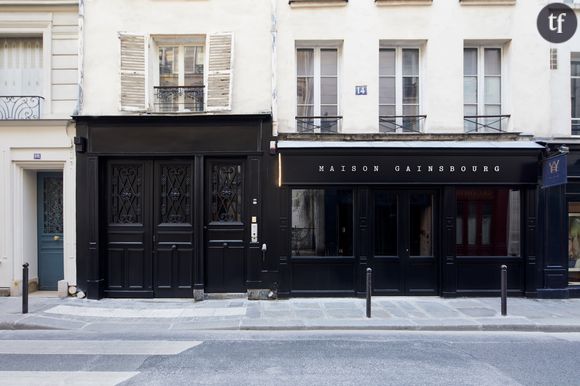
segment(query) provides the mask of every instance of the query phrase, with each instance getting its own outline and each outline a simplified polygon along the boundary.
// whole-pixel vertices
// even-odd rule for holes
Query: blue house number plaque
[[[355,86],[355,95],[367,95],[367,86],[365,85],[361,85],[363,86]]]

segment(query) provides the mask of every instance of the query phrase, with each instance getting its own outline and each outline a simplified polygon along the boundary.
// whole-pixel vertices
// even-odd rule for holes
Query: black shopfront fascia
[[[362,296],[365,290],[365,270],[372,266],[376,295],[494,296],[499,294],[500,265],[508,265],[510,295],[536,296],[542,273],[538,244],[538,177],[541,149],[532,147],[528,149],[420,148],[282,148],[278,150],[280,192],[279,213],[279,296]],[[508,188],[520,191],[520,256],[457,256],[456,245],[457,188],[488,187]],[[407,250],[406,263],[400,264],[397,273],[408,277],[385,279],[381,289],[376,288],[382,277],[391,274],[387,259],[378,264],[378,259],[373,257],[374,198],[378,192],[395,192],[406,204],[415,192],[432,194],[434,200],[433,215],[433,250],[434,264],[426,260],[411,259]],[[353,193],[353,256],[292,256],[292,189],[321,189],[325,188],[350,189]],[[408,218],[403,217],[402,224],[408,224]]]
[[[106,297],[193,297],[195,292],[238,292],[261,287],[262,254],[260,250],[262,240],[274,238],[271,228],[263,225],[264,189],[270,186],[263,183],[270,173],[272,156],[268,153],[271,130],[270,115],[162,116],[75,116],[77,131],[76,139],[77,273],[78,287],[92,299]],[[223,189],[220,200],[229,200],[225,205],[212,195],[212,184],[229,183],[229,187]],[[250,222],[257,221],[260,232],[258,241],[252,242],[250,238]],[[212,176],[215,170],[222,176]]]

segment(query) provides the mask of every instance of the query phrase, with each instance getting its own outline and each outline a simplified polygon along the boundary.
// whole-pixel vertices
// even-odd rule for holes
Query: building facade
[[[0,293],[18,295],[22,288],[22,264],[30,264],[30,290],[56,290],[58,282],[64,280],[69,285],[76,286],[75,160],[73,146],[75,127],[71,117],[77,109],[79,90],[79,9],[76,1],[0,1],[0,187]]]

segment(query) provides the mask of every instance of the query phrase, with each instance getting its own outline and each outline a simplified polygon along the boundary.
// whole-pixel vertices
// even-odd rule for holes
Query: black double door
[[[373,269],[373,283],[374,293],[378,295],[437,295],[439,276],[436,242],[437,238],[436,214],[436,192],[429,190],[374,190],[372,196],[373,237],[371,265]]]
[[[107,279],[106,290],[109,296],[120,297],[192,297],[194,278],[193,218],[194,214],[193,176],[194,170],[193,159],[172,159],[170,160],[110,160],[107,165],[107,218],[106,235],[107,239],[106,262]]]

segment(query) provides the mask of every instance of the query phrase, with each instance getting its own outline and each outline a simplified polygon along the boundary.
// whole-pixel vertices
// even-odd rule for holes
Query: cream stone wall
[[[341,41],[340,84],[340,113],[343,117],[342,131],[348,133],[378,133],[378,70],[379,44],[383,39],[399,45],[422,43],[422,57],[421,98],[422,114],[426,114],[425,131],[432,133],[463,133],[463,47],[466,42],[500,44],[504,49],[503,72],[503,114],[511,114],[508,130],[546,136],[550,130],[550,97],[549,46],[536,31],[536,17],[547,1],[539,0],[521,0],[501,5],[465,5],[456,0],[436,0],[426,5],[413,5],[401,0],[397,6],[381,5],[373,0],[357,0],[342,4],[316,7],[289,5],[287,0],[277,0],[277,26],[278,36],[277,65],[277,83],[279,132],[295,132],[296,98],[296,41]],[[355,85],[368,85],[368,96],[355,96]]]
[[[270,112],[271,108],[270,79],[270,55],[271,51],[270,24],[270,0],[209,0],[187,1],[131,0],[85,0],[85,58],[84,107],[82,113],[86,115],[111,115],[120,114],[120,55],[119,33],[123,32],[150,35],[195,35],[199,34],[206,35],[223,32],[234,32],[233,82],[232,110],[226,113],[243,114]],[[147,74],[147,82],[151,83],[151,74]]]

